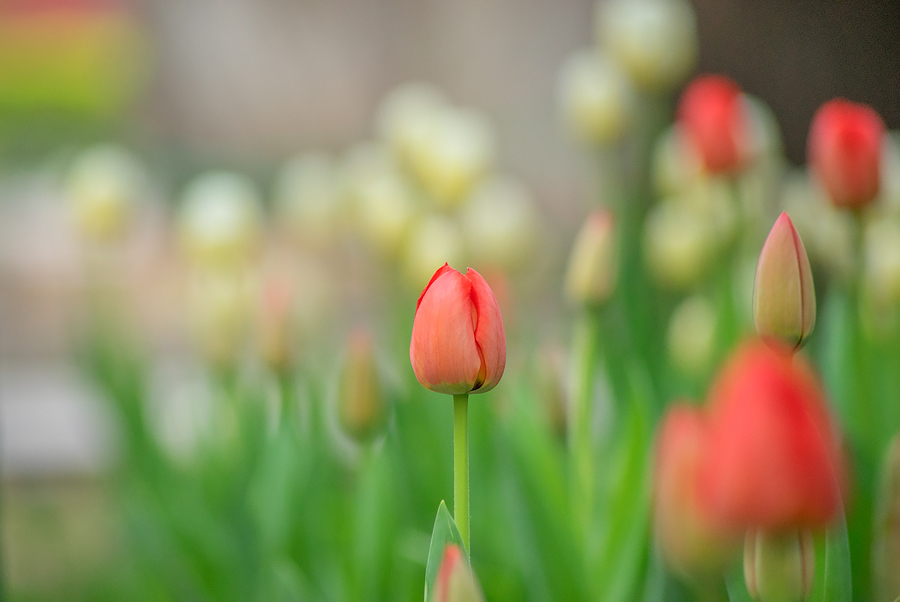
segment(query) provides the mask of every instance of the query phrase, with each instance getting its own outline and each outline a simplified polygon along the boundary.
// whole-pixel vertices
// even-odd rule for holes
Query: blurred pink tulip
[[[419,298],[414,321],[410,349],[410,360],[418,381],[428,389],[447,394],[483,393],[495,387],[502,376],[506,361],[506,345],[504,328],[497,300],[484,278],[470,267],[464,276],[445,263],[434,275]]]
[[[741,91],[737,85],[726,77],[715,75],[704,75],[694,79],[683,92],[678,107],[678,120],[682,126],[689,142],[701,158],[707,171],[712,173],[731,172],[740,168],[746,159],[748,131]]]
[[[808,140],[807,156],[810,166],[818,178],[833,204],[840,207],[859,208],[871,202],[878,195],[880,182],[880,166],[885,126],[880,116],[870,106],[855,103],[842,99],[834,99],[821,106],[814,116]]]

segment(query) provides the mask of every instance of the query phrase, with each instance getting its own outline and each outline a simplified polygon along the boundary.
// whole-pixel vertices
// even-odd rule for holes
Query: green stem
[[[459,394],[454,396],[454,519],[466,550],[470,552],[469,521],[470,510],[469,501],[469,475],[467,420],[468,394]]]
[[[593,506],[593,444],[591,435],[593,391],[594,378],[598,352],[599,316],[597,311],[588,309],[582,313],[576,325],[573,342],[572,373],[572,395],[569,419],[569,444],[574,472],[574,490],[573,499],[575,518],[578,522],[579,532],[587,533]]]

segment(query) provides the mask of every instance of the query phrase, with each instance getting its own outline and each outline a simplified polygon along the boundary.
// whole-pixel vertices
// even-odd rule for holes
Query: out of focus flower
[[[588,216],[576,239],[570,256],[565,283],[567,297],[573,302],[585,305],[596,305],[604,302],[612,295],[617,277],[617,254],[614,219],[612,213],[604,209],[597,209]]]
[[[754,285],[753,302],[754,320],[757,332],[765,340],[775,340],[779,349],[783,347],[793,351],[802,347],[815,326],[816,312],[816,300],[812,274],[805,248],[788,215],[783,212],[773,226],[760,253]]]
[[[368,441],[379,432],[383,425],[387,414],[383,388],[379,376],[375,352],[371,338],[367,332],[359,330],[351,334],[344,364],[340,378],[337,407],[339,423],[345,432],[357,441],[362,443]]]
[[[295,293],[292,278],[282,274],[273,274],[268,276],[261,286],[259,304],[258,335],[261,354],[267,365],[274,371],[281,374],[285,373],[290,369],[295,353],[293,339],[295,332],[293,305]]]
[[[687,77],[695,65],[698,44],[695,13],[690,4],[684,0],[608,0],[598,3],[596,19],[597,37],[600,43],[622,66],[639,88],[654,92],[663,92],[673,89]]]
[[[900,435],[896,435],[892,440],[884,457],[878,493],[876,501],[872,558],[872,563],[876,600],[891,600],[900,590]]]
[[[410,227],[404,258],[404,267],[407,280],[412,286],[418,288],[431,277],[434,265],[452,261],[457,265],[465,262],[465,247],[462,234],[456,221],[441,215],[429,215],[413,223]]]
[[[750,530],[747,534],[745,541],[744,560],[745,580],[748,592],[757,602],[802,602],[806,600],[811,590],[815,573],[815,551],[812,537],[808,531],[793,531],[774,533]]]
[[[69,173],[66,183],[66,189],[76,221],[82,232],[90,239],[104,240],[121,235],[134,205],[142,194],[146,178],[136,159],[123,148],[112,145],[101,145],[86,150],[77,157]]]
[[[686,299],[676,307],[671,317],[667,335],[668,352],[672,362],[682,370],[691,375],[702,375],[710,365],[716,341],[716,326],[717,318],[715,309],[705,297],[697,294]]]
[[[410,360],[419,383],[431,390],[447,394],[482,393],[494,388],[502,376],[506,362],[506,343],[503,323],[498,304],[487,282],[474,270],[469,268],[464,276],[445,263],[435,273],[418,300],[410,345]]]
[[[652,208],[645,223],[644,244],[645,257],[653,273],[662,285],[675,289],[687,289],[700,283],[708,274],[713,262],[718,243],[718,234],[708,219],[698,212],[677,199],[667,199]]]
[[[700,464],[706,451],[707,426],[705,417],[699,409],[688,404],[680,403],[671,406],[664,417],[656,441],[654,480],[654,531],[658,547],[667,565],[686,576],[693,577],[719,573],[728,565],[737,542],[736,534],[720,530],[706,518],[700,506],[697,489]]]
[[[431,124],[427,142],[413,157],[415,171],[423,187],[440,206],[455,206],[464,201],[477,183],[493,165],[495,149],[494,130],[486,115],[470,109],[460,109],[447,107],[439,112]]]
[[[879,193],[882,146],[885,128],[881,117],[869,106],[855,103],[842,99],[834,99],[821,106],[814,116],[809,135],[807,152],[809,164],[832,202],[839,207],[860,208],[872,201]]]
[[[707,171],[713,173],[737,171],[746,161],[749,151],[749,128],[744,101],[739,87],[732,81],[722,76],[706,75],[695,78],[683,92],[678,109],[678,119],[683,129],[685,139],[695,150],[702,160]]]
[[[423,82],[411,82],[397,87],[385,97],[378,110],[376,128],[381,138],[388,143],[405,169],[412,169],[415,162],[413,158],[423,153],[430,140],[433,124],[439,113],[449,105],[444,95],[436,86]]]
[[[462,212],[462,223],[473,262],[507,271],[513,270],[528,262],[538,242],[539,219],[532,195],[522,182],[510,176],[497,175],[486,180],[476,188]]]
[[[577,138],[593,144],[612,144],[622,137],[630,123],[634,100],[630,82],[615,63],[596,49],[590,48],[578,52],[570,56],[563,65],[558,90],[559,101],[566,124],[573,135]]]
[[[652,170],[652,177],[657,191],[662,197],[678,195],[682,193],[695,183],[702,173],[702,162],[696,150],[684,140],[684,128],[676,123],[662,133],[655,144],[653,153]]]
[[[247,257],[256,246],[260,235],[261,211],[261,202],[254,183],[244,176],[228,172],[210,172],[197,177],[185,189],[180,214],[179,227],[182,244],[189,258],[201,264],[232,265]]]
[[[189,283],[189,307],[194,334],[201,352],[207,362],[216,367],[221,368],[232,366],[244,348],[250,323],[254,294],[254,286],[251,277],[243,270],[208,269],[195,271]]]
[[[458,546],[454,544],[448,544],[445,549],[443,558],[437,576],[435,586],[436,592],[434,598],[435,602],[484,602],[484,597],[467,560],[463,556]]]
[[[822,527],[841,510],[844,469],[836,427],[829,414],[821,385],[802,356],[776,352],[760,341],[752,341],[740,347],[721,370],[710,391],[708,451],[701,470],[700,495],[704,511],[718,524],[734,528],[756,528],[766,531]]]
[[[552,432],[564,441],[566,435],[568,419],[568,411],[567,364],[564,351],[557,345],[542,345],[538,352],[533,372],[535,389],[547,422]]]
[[[279,218],[300,243],[316,248],[331,244],[337,235],[341,217],[343,193],[337,167],[333,158],[323,153],[310,153],[297,156],[289,160],[282,170],[275,184],[275,206]]]

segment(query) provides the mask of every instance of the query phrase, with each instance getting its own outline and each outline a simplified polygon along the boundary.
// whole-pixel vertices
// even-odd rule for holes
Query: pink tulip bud
[[[698,492],[698,472],[706,447],[707,424],[705,416],[699,409],[688,404],[675,404],[670,407],[664,418],[657,436],[654,477],[654,531],[658,547],[667,565],[687,577],[699,577],[715,574],[724,570],[730,561],[738,539],[736,534],[719,530],[707,519],[699,505]]]
[[[834,205],[849,208],[860,208],[873,200],[879,192],[882,145],[885,127],[880,116],[869,106],[855,103],[842,99],[834,99],[821,106],[814,116],[808,140],[807,154],[810,165]]]
[[[484,602],[484,597],[467,561],[463,558],[459,547],[454,544],[448,544],[445,549],[444,556],[436,580],[436,602]]]
[[[741,90],[734,82],[722,76],[706,75],[694,79],[683,92],[678,109],[678,119],[684,129],[687,139],[702,159],[707,171],[712,173],[729,172],[739,169],[745,161],[748,148],[748,127]]]
[[[351,334],[347,355],[341,374],[338,396],[338,416],[340,424],[346,433],[360,443],[368,442],[380,431],[387,417],[387,410],[377,364],[375,351],[371,337],[367,331],[357,330]]]
[[[566,294],[573,302],[586,305],[598,305],[608,300],[614,289],[617,275],[616,256],[615,223],[612,213],[605,209],[596,209],[588,216],[575,241],[570,258],[565,280]]]
[[[410,349],[410,360],[418,381],[427,389],[446,394],[483,393],[495,387],[502,376],[506,361],[506,345],[504,329],[499,307],[494,295],[484,278],[470,267],[464,276],[445,263],[434,275],[419,298],[414,321]]]
[[[757,602],[801,602],[807,599],[812,587],[815,571],[815,552],[813,540],[809,531],[789,531],[785,533],[773,533],[751,530],[746,534],[744,554],[744,565],[745,581],[748,592]]]
[[[815,326],[816,312],[816,301],[811,269],[805,248],[788,215],[783,212],[772,228],[760,253],[754,285],[753,302],[754,320],[757,332],[765,340],[774,340],[794,351],[803,345]]]
[[[718,524],[737,529],[757,528],[768,531],[822,527],[831,521],[842,508],[844,466],[836,428],[829,414],[821,384],[801,355],[776,352],[760,341],[746,343],[730,358],[711,388],[707,448],[700,474],[700,498],[705,511]]]

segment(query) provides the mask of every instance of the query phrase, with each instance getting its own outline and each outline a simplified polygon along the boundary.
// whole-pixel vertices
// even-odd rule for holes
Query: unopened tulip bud
[[[366,332],[358,331],[351,336],[344,366],[341,375],[338,403],[338,419],[344,431],[360,443],[368,441],[383,427],[386,414],[385,402],[375,354],[370,336]]]
[[[445,262],[459,264],[466,262],[465,248],[463,236],[456,221],[446,216],[436,214],[427,216],[411,224],[404,257],[404,269],[407,282],[416,289],[429,280],[433,272],[434,266]]]
[[[292,336],[294,330],[293,307],[294,295],[293,284],[287,277],[272,277],[263,284],[260,298],[258,333],[260,349],[263,359],[270,369],[280,374],[285,373],[290,367],[294,354]]]
[[[445,549],[443,559],[439,569],[435,585],[436,593],[434,602],[484,602],[484,597],[480,587],[467,561],[463,556],[458,546],[454,544],[448,544]]]
[[[563,65],[558,94],[563,116],[570,131],[577,138],[593,144],[610,144],[620,140],[630,123],[634,100],[631,84],[616,64],[598,50],[592,48],[580,51],[569,57]]]
[[[212,172],[196,177],[185,190],[179,220],[180,233],[183,245],[189,257],[200,264],[233,265],[248,256],[258,242],[261,219],[261,202],[255,186],[247,177],[228,172]]]
[[[715,309],[709,301],[702,296],[696,295],[686,299],[673,312],[667,334],[668,351],[672,362],[682,370],[691,375],[700,376],[708,369],[715,347],[717,318]]]
[[[748,592],[758,602],[803,602],[809,595],[814,580],[815,552],[812,537],[809,531],[790,531],[782,533],[771,533],[751,530],[746,534],[744,554],[744,566],[745,580]]]
[[[672,89],[685,79],[694,67],[698,45],[695,14],[691,4],[683,0],[609,0],[599,3],[596,18],[597,36],[601,44],[623,67],[638,87],[653,92],[662,92]]]
[[[767,238],[760,255],[755,278],[753,298],[753,311],[756,330],[764,340],[773,340],[793,351],[801,347],[815,327],[816,311],[816,301],[811,269],[805,248],[787,213],[782,213],[775,223]]]
[[[895,435],[890,444],[884,457],[878,494],[876,501],[872,560],[876,600],[890,600],[900,594],[900,435]]]
[[[291,158],[282,170],[275,185],[275,205],[279,218],[301,243],[319,247],[324,246],[334,241],[338,231],[341,208],[342,192],[337,167],[333,158],[323,153],[311,153]]]
[[[865,251],[864,280],[867,290],[871,294],[873,303],[882,307],[892,307],[900,301],[900,222],[897,218],[883,217],[868,224],[865,233]]]
[[[646,260],[654,275],[664,286],[674,289],[688,289],[699,284],[707,275],[714,259],[719,233],[715,232],[708,218],[678,199],[667,199],[652,208],[645,223],[644,245]]]
[[[885,128],[881,117],[870,106],[855,103],[842,99],[836,99],[823,104],[815,114],[809,135],[807,152],[810,165],[833,204],[840,207],[858,209],[870,203],[879,193],[882,150]]]
[[[102,240],[114,237],[122,232],[132,207],[140,195],[143,177],[141,170],[135,159],[123,149],[112,145],[93,147],[80,155],[75,162],[66,182],[66,188],[78,226],[87,237]]]
[[[495,387],[503,374],[506,362],[506,340],[500,309],[492,291],[480,274],[471,268],[463,275],[445,263],[434,275],[423,291],[418,301],[414,320],[410,350],[410,360],[419,383],[433,391],[454,395],[486,392]]]
[[[417,157],[429,143],[433,124],[436,117],[447,105],[447,100],[441,90],[431,84],[423,82],[410,82],[397,87],[385,97],[378,110],[376,127],[381,138],[389,144],[404,169],[412,169]]]
[[[705,576],[720,573],[729,563],[737,541],[733,533],[719,530],[704,515],[698,499],[698,479],[700,463],[706,450],[707,427],[705,415],[696,407],[686,404],[677,404],[670,407],[663,420],[656,442],[654,481],[654,531],[658,547],[668,566],[685,576],[701,579]]]
[[[614,219],[612,213],[603,209],[597,209],[589,215],[575,241],[570,258],[565,282],[567,298],[576,303],[586,305],[598,305],[609,299],[613,292],[617,277],[617,257]]]
[[[696,150],[684,140],[685,135],[683,127],[676,123],[661,134],[654,146],[652,168],[653,179],[657,192],[663,197],[681,194],[692,186],[703,173],[703,163]]]
[[[202,354],[209,363],[217,367],[229,367],[234,364],[244,345],[251,320],[253,301],[253,284],[248,274],[241,270],[229,270],[212,269],[196,271],[192,276],[189,289],[189,306],[192,316],[193,327]]]
[[[734,82],[722,76],[707,75],[695,78],[682,94],[678,109],[678,119],[683,128],[686,140],[700,156],[707,171],[711,173],[734,172],[746,162],[750,149],[750,136],[748,120],[741,90]]]

